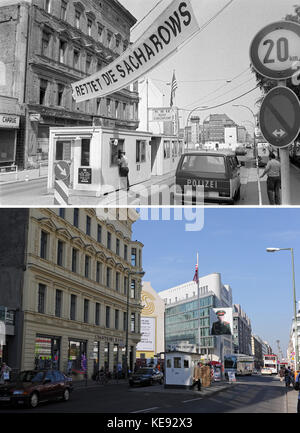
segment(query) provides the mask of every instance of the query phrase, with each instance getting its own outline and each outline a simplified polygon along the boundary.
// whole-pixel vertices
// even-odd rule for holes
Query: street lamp
[[[130,283],[129,285],[130,276],[132,275],[139,276],[142,278],[145,274],[146,273],[142,271],[140,272],[128,272],[127,285],[127,294],[126,313],[126,330],[125,328],[126,333],[125,352],[125,377],[127,380],[128,376],[128,351],[129,329],[129,300],[130,298],[129,293]]]
[[[298,341],[297,322],[297,318],[296,297],[295,281],[294,260],[294,255],[293,248],[267,248],[266,251],[269,252],[275,252],[283,250],[287,250],[291,251],[292,267],[293,288],[293,297],[294,311],[295,331],[295,362],[296,370],[299,370],[299,360]]]

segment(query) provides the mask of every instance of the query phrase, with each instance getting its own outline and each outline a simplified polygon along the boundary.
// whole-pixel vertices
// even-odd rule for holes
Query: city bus
[[[231,354],[229,355],[225,355],[224,358],[224,366],[225,376],[228,376],[228,372],[233,372],[236,376],[239,375],[252,375],[254,368],[254,357],[250,355],[238,354]]]
[[[278,359],[277,355],[273,354],[268,354],[263,356],[263,361],[264,363],[263,368],[265,369],[269,369],[271,372],[271,374],[277,374],[278,372]]]

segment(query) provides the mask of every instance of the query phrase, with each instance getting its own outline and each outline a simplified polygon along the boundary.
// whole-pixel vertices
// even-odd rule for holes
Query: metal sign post
[[[288,146],[292,143],[299,134],[300,126],[300,107],[299,100],[295,93],[286,87],[286,80],[290,78],[295,74],[295,70],[294,66],[296,61],[300,61],[300,54],[299,50],[300,42],[300,24],[289,21],[280,21],[271,24],[265,27],[256,35],[251,44],[250,49],[250,58],[253,66],[256,71],[263,76],[277,81],[277,87],[271,90],[265,97],[260,110],[260,128],[263,136],[272,146],[280,149],[281,174],[282,204],[289,205],[291,201],[290,184],[290,167]]]

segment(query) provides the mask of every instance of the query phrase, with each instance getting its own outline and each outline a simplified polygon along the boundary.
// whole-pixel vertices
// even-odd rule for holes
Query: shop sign
[[[152,108],[152,121],[161,121],[166,122],[173,121],[174,119],[174,112],[172,108]]]
[[[80,167],[78,170],[78,183],[81,184],[91,184],[92,182],[92,169],[90,168],[84,168]]]
[[[3,128],[19,128],[19,123],[20,117],[16,115],[4,114],[0,114],[0,127]]]

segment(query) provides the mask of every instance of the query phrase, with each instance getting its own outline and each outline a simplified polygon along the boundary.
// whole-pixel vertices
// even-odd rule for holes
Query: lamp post
[[[131,274],[132,275],[139,276],[142,278],[145,274],[146,273],[142,271],[140,272],[128,272],[127,285],[127,292],[126,313],[126,326],[125,333],[126,331],[125,350],[125,377],[127,380],[128,376],[128,347],[129,341],[128,343],[129,337],[129,309],[130,291],[129,293],[130,286],[129,282]]]
[[[295,332],[295,364],[296,370],[299,370],[299,355],[298,342],[297,321],[296,294],[295,281],[294,260],[294,255],[293,248],[267,248],[266,251],[269,252],[275,252],[283,250],[287,250],[291,251],[292,267],[293,290],[293,298],[294,312]]]
[[[254,126],[253,141],[253,155],[255,159],[256,163],[257,173],[258,191],[259,199],[259,205],[262,205],[261,190],[259,176],[258,156],[258,152],[255,134],[255,128]],[[233,104],[234,107],[241,107],[246,109],[252,114],[254,121],[254,125],[256,125],[256,117],[252,109],[249,107],[245,105],[237,104]]]

